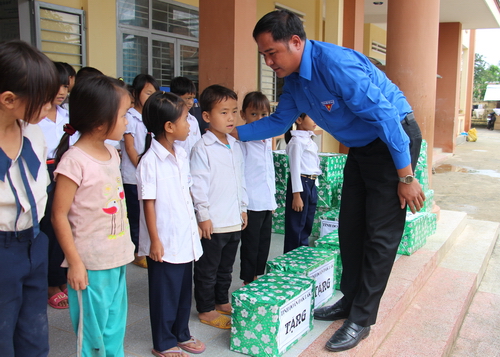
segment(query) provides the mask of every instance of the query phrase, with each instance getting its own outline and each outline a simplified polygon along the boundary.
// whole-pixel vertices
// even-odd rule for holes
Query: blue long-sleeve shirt
[[[253,123],[238,127],[239,138],[243,141],[258,140],[283,134],[293,123],[301,113],[306,113],[322,128],[331,134],[340,142],[348,147],[362,147],[379,138],[387,144],[398,170],[410,165],[409,140],[400,123],[412,110],[404,95],[395,84],[390,81],[383,72],[377,69],[366,56],[350,49],[318,41],[306,40],[300,66],[299,73],[293,73],[285,78],[285,83],[276,112],[269,116]]]

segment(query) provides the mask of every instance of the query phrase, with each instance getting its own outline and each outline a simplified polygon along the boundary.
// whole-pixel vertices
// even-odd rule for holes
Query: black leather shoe
[[[346,320],[342,326],[336,331],[326,344],[325,346],[329,351],[336,352],[347,350],[352,348],[358,345],[360,341],[368,336],[370,332],[370,326],[367,327],[363,327],[353,322]]]
[[[319,308],[314,310],[314,318],[318,320],[334,321],[336,320],[343,319],[347,318],[349,314],[349,310],[348,310],[343,307],[342,300],[338,300],[335,304],[328,306]]]

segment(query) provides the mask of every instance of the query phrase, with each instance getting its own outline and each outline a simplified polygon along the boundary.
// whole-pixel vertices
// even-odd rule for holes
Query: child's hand
[[[292,209],[297,212],[301,212],[302,211],[304,206],[303,201],[300,195],[300,192],[295,192],[294,194],[293,192]]]
[[[84,290],[89,285],[87,271],[84,264],[80,261],[79,263],[76,263],[69,266],[67,274],[67,280],[71,287],[75,290]]]
[[[243,230],[247,227],[248,223],[248,219],[247,212],[242,212],[241,214],[242,222],[243,220],[242,227],[241,229]]]
[[[153,260],[159,262],[163,262],[164,249],[162,243],[158,240],[156,241],[152,241],[151,244],[150,248],[149,257]]]
[[[207,220],[207,221],[200,222],[198,223],[199,227],[200,228],[202,233],[201,234],[202,238],[211,239],[211,235],[213,232],[213,226],[211,220]]]
[[[202,237],[202,231],[200,227],[198,225],[198,231],[200,239],[201,241]]]

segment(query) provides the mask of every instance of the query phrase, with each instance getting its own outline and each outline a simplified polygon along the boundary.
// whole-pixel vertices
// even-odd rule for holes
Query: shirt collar
[[[206,146],[211,145],[217,142],[218,143],[227,147],[227,145],[223,143],[209,130],[208,129],[202,137]],[[236,141],[236,139],[230,135],[226,135],[229,145],[232,146]]]
[[[57,114],[56,119],[57,121],[57,117],[59,116],[64,119],[62,120],[69,118],[69,112],[67,110],[60,106],[56,106]]]
[[[310,81],[312,77],[312,43],[310,40],[306,39],[305,41],[304,50],[302,55],[300,67],[299,72],[299,76],[305,79]]]
[[[172,155],[167,149],[156,140],[152,139],[150,148],[156,155],[161,161],[165,161],[169,156],[170,155]],[[176,142],[173,145],[176,155],[182,157],[187,157],[186,151],[182,149],[179,149],[183,147],[179,146]]]
[[[312,136],[316,136],[313,131],[297,130],[291,130],[291,135],[297,137],[302,137],[309,138]]]
[[[128,110],[129,114],[135,118],[140,121],[142,121],[142,115],[133,107]]]

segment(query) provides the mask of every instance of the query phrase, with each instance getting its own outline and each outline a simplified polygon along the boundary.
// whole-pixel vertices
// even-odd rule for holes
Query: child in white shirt
[[[192,194],[199,226],[202,232],[202,243],[204,254],[195,264],[194,275],[196,305],[201,323],[228,330],[232,321],[227,315],[231,314],[228,292],[231,284],[233,266],[242,230],[247,226],[247,197],[244,178],[244,163],[240,143],[230,135],[234,127],[238,111],[236,92],[216,84],[206,88],[200,96],[200,101],[203,118],[209,125],[209,129],[195,145],[191,153],[191,171],[193,178]]]
[[[189,124],[187,120],[188,109],[183,100],[173,93],[156,92],[145,102],[143,119],[148,131],[146,150],[137,167],[137,181],[140,194],[141,208],[139,256],[147,256],[150,313],[153,347],[152,354],[158,357],[165,357],[175,354],[181,357],[185,355],[180,348],[192,353],[202,353],[206,346],[200,341],[192,337],[188,326],[191,308],[192,284],[192,262],[198,260],[202,254],[202,249],[189,187],[192,183],[187,154],[178,142],[186,139],[189,132]]]
[[[196,87],[194,83],[189,79],[185,77],[175,77],[170,84],[170,91],[175,94],[182,98],[185,102],[189,110],[193,107],[196,94]],[[189,134],[186,140],[182,141],[178,141],[178,144],[184,148],[188,155],[190,155],[191,150],[194,145],[197,141],[201,139],[200,129],[198,121],[192,114],[188,112],[188,116],[187,119],[190,127]]]
[[[245,163],[245,177],[247,192],[249,200],[248,209],[248,225],[242,232],[240,254],[241,267],[240,276],[245,285],[256,279],[258,275],[264,275],[270,247],[272,223],[272,214],[277,206],[275,198],[275,174],[272,150],[272,139],[241,142]],[[240,113],[242,119],[248,124],[270,115],[270,103],[266,96],[260,92],[250,92],[245,96]]]
[[[287,189],[285,213],[285,227],[284,254],[301,246],[308,246],[317,204],[317,195],[316,182],[317,176],[321,174],[319,164],[318,147],[312,139],[316,125],[310,117],[302,113],[296,121],[296,130],[290,130],[291,138],[287,145],[286,150],[289,158],[290,176],[288,182]]]
[[[142,112],[144,104],[151,94],[159,90],[159,85],[153,77],[147,74],[139,74],[134,79],[131,89],[134,103],[134,107],[129,109],[127,113],[128,124],[122,140],[120,141],[122,158],[121,169],[128,213],[129,217],[131,238],[136,248],[134,264],[144,268],[147,268],[145,258],[138,256],[140,210],[138,198],[136,175],[136,169],[140,155],[144,152],[147,130],[142,120]]]

